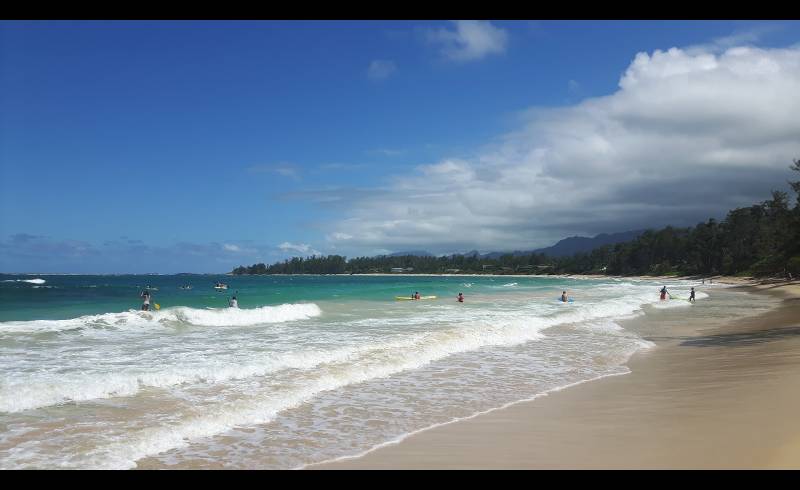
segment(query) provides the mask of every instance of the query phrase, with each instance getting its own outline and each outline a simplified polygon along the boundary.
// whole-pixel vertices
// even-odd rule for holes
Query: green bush
[[[800,276],[800,256],[794,256],[788,260],[786,267],[787,271],[796,276]]]
[[[783,264],[779,257],[773,255],[769,255],[756,262],[751,268],[754,274],[758,276],[773,274],[778,272],[782,272],[783,268]]]

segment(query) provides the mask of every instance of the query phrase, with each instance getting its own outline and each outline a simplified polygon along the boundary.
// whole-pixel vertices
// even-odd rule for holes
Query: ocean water
[[[546,277],[300,276],[229,277],[208,275],[138,276],[0,275],[0,468],[295,468],[359,454],[417,431],[590,380],[628,372],[625,363],[635,352],[655,347],[641,332],[623,327],[625,319],[674,311],[673,323],[693,314],[710,317],[751,312],[772,306],[742,293],[724,295],[723,287],[702,288],[694,305],[683,299],[661,302],[657,293],[663,282],[605,278],[584,280]],[[160,311],[141,312],[139,293],[148,284]],[[687,298],[692,282],[673,280],[665,282],[675,297]],[[425,301],[395,301],[395,296],[408,296],[415,291],[439,298]],[[232,293],[238,296],[240,310],[225,307]],[[565,288],[574,301],[565,304],[556,300]],[[218,293],[212,286],[219,279],[231,289]],[[454,300],[463,291],[465,303]]]

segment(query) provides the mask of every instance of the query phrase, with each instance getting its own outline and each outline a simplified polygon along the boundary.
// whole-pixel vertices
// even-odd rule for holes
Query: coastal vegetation
[[[693,227],[671,227],[646,231],[633,240],[599,247],[587,253],[578,253],[568,257],[552,257],[539,253],[506,254],[496,258],[482,257],[476,253],[465,255],[456,254],[438,257],[409,255],[347,258],[339,255],[297,257],[267,266],[262,263],[234,269],[232,274],[340,274],[391,273],[538,274],[676,275],[800,275],[800,180],[788,182],[796,195],[793,204],[787,192],[773,191],[771,198],[760,203],[731,210],[721,222],[712,218]],[[795,160],[789,168],[800,174],[800,160]]]

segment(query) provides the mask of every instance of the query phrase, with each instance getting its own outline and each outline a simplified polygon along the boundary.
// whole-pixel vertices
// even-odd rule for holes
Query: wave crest
[[[91,328],[118,328],[122,329],[152,327],[161,327],[165,324],[176,322],[197,326],[217,327],[234,326],[249,326],[303,320],[321,315],[321,310],[315,303],[298,303],[273,306],[267,306],[251,309],[225,308],[219,309],[200,309],[188,307],[178,307],[149,312],[133,310],[125,312],[88,315],[66,320],[44,320],[0,322],[0,333],[36,333],[53,332]]]

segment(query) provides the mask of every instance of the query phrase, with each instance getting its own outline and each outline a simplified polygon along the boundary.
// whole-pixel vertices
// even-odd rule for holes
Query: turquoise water
[[[471,276],[434,277],[418,276],[119,276],[4,276],[0,281],[0,468],[153,468],[176,467],[293,468],[356,454],[419,430],[574,384],[628,372],[625,363],[634,352],[655,346],[639,332],[622,327],[620,320],[663,312],[711,316],[756,311],[742,294],[710,298],[708,289],[700,290],[694,305],[684,300],[659,301],[660,282],[607,278],[583,280],[551,277]],[[146,285],[152,287],[152,302],[162,305],[159,311],[141,312],[139,294]],[[690,282],[674,280],[666,282],[675,297],[688,297]],[[395,296],[410,296],[413,291],[439,298],[425,301],[395,301]],[[225,307],[232,294],[238,295],[240,309]],[[574,302],[564,304],[556,300],[565,288]],[[212,286],[221,280],[231,289],[218,293]],[[457,293],[464,292],[465,303],[456,302]]]
[[[23,320],[64,319],[141,308],[139,294],[148,286],[159,289],[152,292],[151,302],[158,303],[163,307],[182,306],[197,308],[219,308],[227,306],[230,296],[236,295],[241,309],[306,301],[344,301],[353,300],[386,301],[393,300],[395,296],[409,296],[417,290],[422,295],[436,295],[441,298],[454,297],[461,291],[467,296],[497,293],[503,284],[517,283],[521,287],[533,290],[550,290],[554,298],[560,296],[560,287],[571,288],[582,284],[579,280],[520,277],[457,276],[453,277],[408,276],[257,276],[193,275],[8,275],[0,274],[0,321]],[[212,288],[218,281],[228,285],[228,291],[218,291]],[[43,285],[23,282],[43,278]],[[193,286],[190,290],[179,289],[187,285]]]

